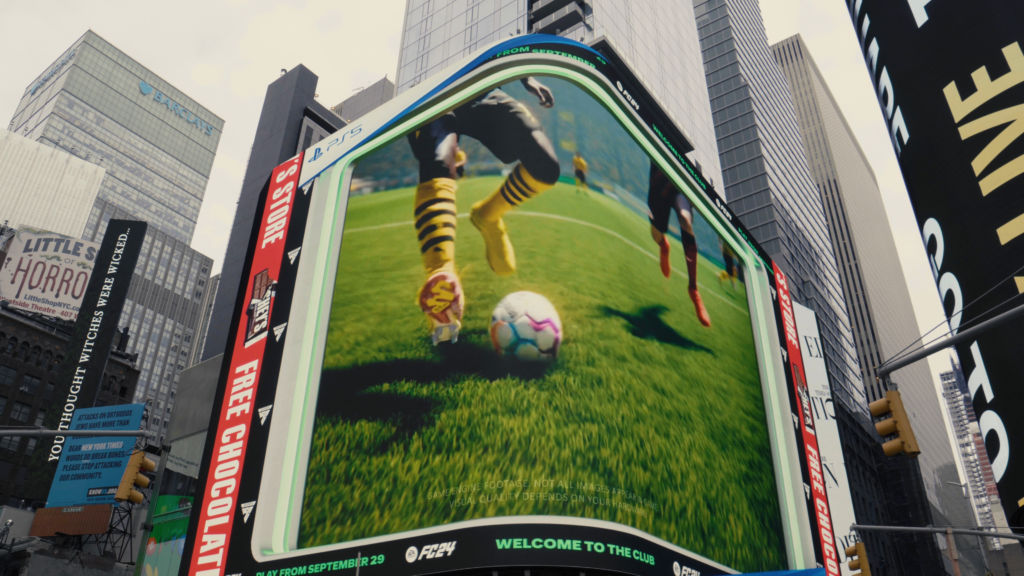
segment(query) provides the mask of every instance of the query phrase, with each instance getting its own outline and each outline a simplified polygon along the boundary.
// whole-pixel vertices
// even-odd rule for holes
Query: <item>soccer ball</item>
[[[549,361],[556,358],[563,334],[561,322],[558,314],[553,305],[542,295],[527,290],[507,294],[497,305],[492,314],[490,329],[490,337],[496,351],[501,354],[529,361]]]

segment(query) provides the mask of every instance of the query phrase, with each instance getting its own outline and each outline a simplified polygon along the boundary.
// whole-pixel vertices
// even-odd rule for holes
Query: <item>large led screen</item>
[[[541,86],[550,108],[518,80],[479,94],[445,115],[359,160],[344,193],[349,197],[336,279],[324,303],[329,312],[300,528],[300,546],[316,546],[467,520],[516,515],[549,515],[601,519],[632,526],[741,570],[785,567],[773,468],[743,275],[730,249],[601,104],[566,80],[530,77],[529,86]],[[435,309],[463,309],[457,338],[434,346]],[[503,223],[511,249],[491,249],[496,267],[488,262],[488,235],[500,237]],[[496,311],[501,299],[518,292],[535,293],[547,300],[523,297]],[[665,238],[665,270],[653,235]]]
[[[190,574],[295,573],[425,574],[476,568],[551,566],[642,574],[719,574],[809,567],[813,553],[770,290],[766,261],[705,192],[669,128],[645,123],[640,87],[602,77],[579,63],[548,65],[571,56],[519,40],[516,50],[493,50],[479,71],[402,109],[351,125],[277,168],[270,180],[234,336],[201,480],[206,487],[188,546]],[[582,45],[558,40],[597,62],[608,63]]]

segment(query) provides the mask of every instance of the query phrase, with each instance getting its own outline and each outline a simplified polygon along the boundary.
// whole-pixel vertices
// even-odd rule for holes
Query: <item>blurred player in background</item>
[[[488,197],[472,206],[470,218],[484,239],[487,260],[493,271],[501,277],[513,274],[516,268],[514,252],[502,217],[504,213],[551,187],[558,180],[559,164],[550,140],[529,108],[500,89],[493,89],[473,99],[409,135],[412,151],[419,163],[419,179],[414,202],[414,219],[427,280],[418,293],[417,301],[429,319],[433,343],[457,341],[465,299],[455,268],[456,180],[465,161],[459,158],[458,137],[465,135],[478,140],[502,162],[516,164],[501,186]],[[538,98],[541,107],[550,108],[555,103],[551,90],[532,77],[521,79],[524,88]]]
[[[718,275],[720,285],[728,279],[732,288],[735,289],[739,271],[737,264],[737,258],[735,252],[723,240],[722,245],[722,253],[724,265],[724,269]]]
[[[467,155],[463,149],[461,147],[457,148],[454,161],[456,177],[459,178],[463,178],[465,174],[465,166],[468,160]]]
[[[670,277],[671,267],[669,258],[670,246],[666,235],[670,212],[675,212],[679,222],[684,253],[688,276],[688,293],[694,305],[697,318],[703,326],[708,327],[712,324],[709,315],[702,301],[697,285],[697,266],[698,250],[692,222],[692,207],[685,195],[675,187],[652,161],[650,168],[650,177],[648,195],[649,216],[651,224],[650,230],[653,239],[659,246],[660,268],[666,278]]]
[[[574,153],[573,160],[573,165],[575,178],[576,190],[587,189],[586,177],[587,177],[588,166],[586,161],[582,156],[578,150]]]

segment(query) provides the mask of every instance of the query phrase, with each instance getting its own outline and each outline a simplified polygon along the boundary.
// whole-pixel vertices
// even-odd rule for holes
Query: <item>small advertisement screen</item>
[[[136,440],[130,437],[96,436],[70,436],[65,442],[47,500],[47,508],[91,504],[114,504],[114,497]],[[144,410],[143,403],[113,406],[76,409],[69,429],[78,431],[99,430],[115,430],[122,431],[139,430]]]
[[[545,515],[598,519],[631,526],[739,570],[785,567],[773,470],[743,273],[735,255],[679,190],[599,102],[566,80],[529,76],[477,94],[457,108],[359,160],[350,179],[348,204],[336,279],[324,303],[329,313],[302,506],[299,546],[312,547],[462,521],[506,516]],[[524,545],[511,535],[497,547]]]
[[[143,572],[146,576],[166,574],[177,574],[180,567],[192,498],[178,495],[160,495],[152,505],[152,521],[153,527],[146,542],[145,557],[138,561],[143,564]]]
[[[688,147],[661,115],[645,115],[652,101],[629,75],[610,76],[609,61],[592,49],[564,39],[522,37],[497,45],[451,76],[458,81],[422,87],[276,167],[270,176],[234,321],[232,343],[200,472],[203,490],[186,545],[190,575],[310,573],[417,575],[486,568],[545,566],[633,574],[714,575],[814,567],[814,557],[768,273],[769,264],[682,154]]]

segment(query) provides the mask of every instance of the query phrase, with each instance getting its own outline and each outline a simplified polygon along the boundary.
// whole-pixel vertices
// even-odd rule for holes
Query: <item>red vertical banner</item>
[[[302,160],[301,154],[275,168],[272,174],[260,221],[259,231],[249,271],[245,299],[239,303],[244,309],[234,330],[231,358],[217,421],[210,433],[213,443],[209,467],[201,496],[196,537],[190,555],[189,574],[199,576],[223,576],[227,549],[230,541],[243,465],[252,421],[254,400],[256,395],[277,282],[284,254],[285,242]]]
[[[816,526],[822,556],[821,560],[828,576],[840,576],[839,560],[833,534],[831,516],[826,491],[823,470],[814,425],[810,393],[807,387],[796,324],[786,278],[782,271],[773,263],[779,307],[782,320],[786,351],[798,410],[800,434],[809,480],[814,522]]]

